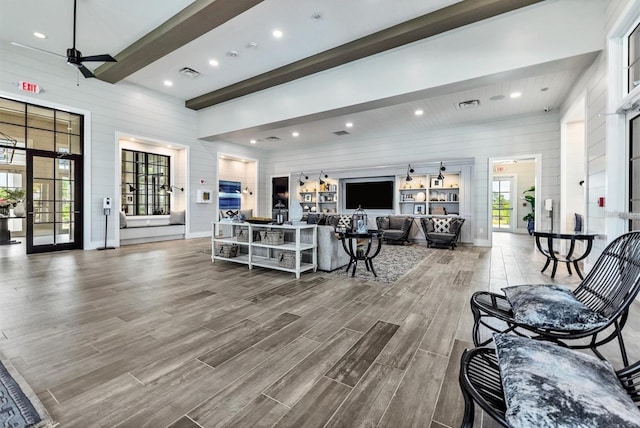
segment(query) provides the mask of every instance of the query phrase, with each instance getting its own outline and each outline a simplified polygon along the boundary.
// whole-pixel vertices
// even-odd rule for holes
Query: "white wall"
[[[188,174],[189,185],[188,206],[189,225],[188,236],[207,236],[210,232],[210,224],[215,213],[213,204],[195,204],[195,191],[200,188],[199,179],[203,179],[209,183],[216,183],[216,150],[237,150],[222,144],[214,144],[196,139],[196,113],[185,108],[183,101],[156,93],[127,83],[109,84],[93,79],[78,78],[77,70],[69,66],[61,59],[4,44],[0,48],[0,95],[34,103],[89,114],[86,125],[90,131],[84,143],[89,150],[85,155],[85,164],[91,168],[85,172],[85,248],[93,248],[104,245],[104,218],[102,214],[102,197],[109,196],[116,199],[119,195],[116,176],[118,164],[117,133],[143,136],[153,139],[181,144],[189,147]],[[13,83],[22,80],[38,83],[45,90],[42,94],[26,96]],[[111,216],[109,227],[109,245],[118,245],[115,239],[118,217]]]
[[[559,173],[560,165],[559,122],[557,113],[549,112],[520,117],[507,118],[493,122],[459,125],[454,128],[438,129],[425,128],[403,132],[390,132],[373,139],[359,139],[355,135],[342,142],[323,144],[311,149],[291,149],[266,158],[262,165],[260,180],[265,183],[271,176],[292,175],[295,181],[300,171],[307,173],[321,170],[345,170],[388,165],[402,165],[395,174],[405,174],[407,162],[414,164],[472,157],[475,163],[473,169],[472,188],[463,190],[469,193],[470,205],[466,207],[473,220],[473,235],[477,244],[488,244],[487,226],[489,217],[488,195],[489,157],[542,154],[543,179],[540,189],[541,198],[559,199]],[[261,197],[260,206],[265,208],[269,202]],[[369,174],[376,174],[373,167]]]

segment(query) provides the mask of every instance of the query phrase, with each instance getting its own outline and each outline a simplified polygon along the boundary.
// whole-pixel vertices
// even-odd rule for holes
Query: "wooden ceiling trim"
[[[316,73],[417,41],[508,12],[537,3],[544,0],[467,0],[410,20],[334,48],[225,87],[186,101],[186,107],[198,110],[298,79]]]
[[[197,0],[161,25],[114,56],[117,62],[106,63],[97,68],[94,73],[98,79],[111,83],[116,83],[169,53],[181,47],[221,25],[263,1],[264,0]]]

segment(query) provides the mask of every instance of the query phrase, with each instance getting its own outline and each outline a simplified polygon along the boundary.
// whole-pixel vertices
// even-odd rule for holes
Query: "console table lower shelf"
[[[260,225],[244,223],[213,222],[212,247],[212,261],[221,260],[235,263],[246,264],[251,270],[254,266],[295,273],[298,279],[302,272],[317,270],[317,226],[304,224],[298,225]],[[266,231],[279,231],[284,235],[282,244],[264,243],[259,236]],[[302,261],[304,254],[310,262]],[[224,252],[220,249],[227,245]]]

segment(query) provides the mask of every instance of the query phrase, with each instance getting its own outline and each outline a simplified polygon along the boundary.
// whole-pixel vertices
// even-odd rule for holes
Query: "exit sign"
[[[27,92],[34,93],[36,94],[41,92],[41,88],[38,84],[25,81],[21,81],[20,80],[19,85],[20,90]]]

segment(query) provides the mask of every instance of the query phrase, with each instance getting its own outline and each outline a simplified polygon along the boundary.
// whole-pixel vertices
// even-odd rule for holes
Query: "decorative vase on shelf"
[[[24,217],[25,215],[25,207],[23,202],[21,201],[16,203],[13,209],[14,213],[14,216],[19,217]]]
[[[291,200],[290,203],[289,212],[289,216],[290,220],[296,222],[301,221],[303,214],[303,210],[301,205],[299,201],[295,200]]]

